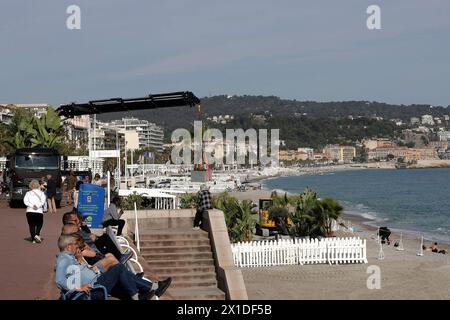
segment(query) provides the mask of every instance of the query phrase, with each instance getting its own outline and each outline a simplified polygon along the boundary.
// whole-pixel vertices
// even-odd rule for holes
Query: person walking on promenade
[[[43,209],[46,199],[45,194],[40,190],[40,186],[38,180],[32,180],[29,185],[30,190],[25,195],[23,202],[27,206],[26,213],[27,221],[29,226],[30,236],[30,240],[34,243],[41,243],[42,241],[40,234],[43,224]]]
[[[120,218],[123,213],[123,210],[120,205],[120,198],[116,195],[112,200],[111,204],[109,206],[106,210],[103,216],[103,221],[102,223],[104,227],[113,226],[118,226],[118,229],[117,236],[121,236],[122,235],[122,231],[125,224],[124,220]]]
[[[47,177],[47,196],[48,206],[50,213],[55,213],[57,212],[56,209],[55,199],[56,195],[56,181],[53,179],[51,174],[48,174]]]
[[[199,230],[202,223],[203,214],[205,210],[210,209],[212,209],[212,202],[211,195],[209,191],[209,188],[204,184],[202,185],[201,185],[199,193],[197,195],[197,209],[194,220],[194,224],[193,229],[195,230]]]

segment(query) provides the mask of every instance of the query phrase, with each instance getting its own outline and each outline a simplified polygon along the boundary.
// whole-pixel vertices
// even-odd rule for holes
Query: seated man
[[[121,219],[120,218],[123,213],[123,210],[120,205],[120,198],[116,195],[112,200],[111,204],[105,212],[103,216],[103,220],[102,223],[104,227],[111,226],[118,226],[118,229],[117,236],[121,236],[122,235],[122,231],[125,224],[125,220]]]
[[[84,240],[78,232],[78,227],[73,224],[67,224],[63,226],[61,234],[64,235],[78,235],[83,242],[82,250],[81,251],[82,255],[88,264],[95,265],[100,264],[107,269],[111,266],[120,262],[115,258],[115,256],[110,253],[105,254],[105,255],[100,252],[96,247],[92,248],[86,244]]]
[[[125,299],[142,300],[150,299],[153,295],[162,296],[171,283],[171,278],[167,278],[166,280],[153,283],[134,275],[121,264],[112,265],[107,271],[100,268],[94,268],[82,261],[81,249],[78,245],[80,244],[80,237],[73,235],[61,235],[58,240],[58,245],[60,252],[57,256],[55,267],[55,277],[58,288],[67,292],[74,290],[78,292],[88,292],[95,285],[100,285],[104,286],[109,294]],[[98,299],[97,295],[93,294],[91,299]]]
[[[78,229],[78,233],[82,236],[88,246],[93,249],[103,254],[111,253],[123,264],[127,262],[132,256],[132,252],[122,254],[107,234],[104,234],[98,237],[90,231],[89,227],[83,223],[81,214],[74,212],[68,212],[63,215],[63,224],[72,224],[76,225]]]

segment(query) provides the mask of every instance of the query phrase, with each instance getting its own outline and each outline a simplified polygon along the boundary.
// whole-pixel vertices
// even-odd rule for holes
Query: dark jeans
[[[133,296],[138,293],[145,293],[151,290],[152,283],[141,278],[137,276],[132,273],[122,264],[118,264],[113,266],[107,271],[98,278],[96,283],[105,287],[108,293],[112,294],[114,296],[125,299],[129,299]],[[90,298],[95,299],[94,294]]]
[[[118,260],[121,258],[122,254],[116,246],[112,240],[107,234],[100,235],[102,236],[97,237],[95,241],[95,245],[102,254],[110,253],[114,255]]]
[[[199,227],[201,225],[203,216],[204,209],[197,209],[194,220],[194,227]]]
[[[118,229],[117,236],[121,236],[122,235],[122,231],[124,227],[125,223],[125,221],[121,219],[117,220],[112,220],[112,219],[104,222],[101,224],[105,227],[112,226],[118,226]]]
[[[43,225],[43,214],[40,213],[28,212],[27,211],[26,215],[30,233],[31,239],[32,241],[36,235],[39,235]]]

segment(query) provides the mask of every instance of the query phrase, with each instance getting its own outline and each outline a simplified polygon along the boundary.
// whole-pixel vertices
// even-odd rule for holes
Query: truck
[[[60,207],[62,195],[62,186],[61,157],[55,149],[43,148],[19,148],[12,154],[7,157],[6,168],[6,183],[8,188],[9,202],[11,207],[15,207],[23,205],[23,199],[27,191],[29,191],[29,183],[33,180],[39,180],[46,175],[50,174],[56,182],[57,190],[55,201],[57,207]]]

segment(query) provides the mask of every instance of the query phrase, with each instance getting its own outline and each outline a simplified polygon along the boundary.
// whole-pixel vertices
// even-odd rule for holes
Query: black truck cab
[[[29,183],[34,179],[39,181],[43,177],[51,174],[52,178],[56,181],[57,191],[55,199],[56,204],[59,208],[61,202],[62,194],[61,158],[59,154],[55,149],[45,148],[21,148],[16,150],[13,154],[8,157],[6,171],[6,178],[9,190],[9,197],[10,205],[13,206],[19,205],[22,201],[27,191],[29,191]]]

